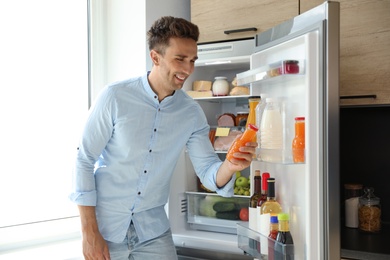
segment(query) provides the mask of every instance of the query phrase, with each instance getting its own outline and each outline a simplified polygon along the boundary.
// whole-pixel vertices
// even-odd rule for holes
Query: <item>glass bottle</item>
[[[305,162],[305,117],[296,117],[295,120],[295,136],[292,143],[292,151],[293,159],[294,163],[301,163]]]
[[[282,208],[280,204],[276,201],[275,190],[275,178],[268,178],[267,182],[268,186],[268,188],[267,201],[266,201],[261,205],[260,210],[260,219],[259,223],[260,227],[260,233],[266,237],[269,235],[270,231],[270,218],[271,216],[275,216],[280,213],[282,212]],[[268,247],[267,243],[263,243],[263,245],[261,245],[261,252],[264,252],[264,254],[268,254]]]
[[[239,151],[239,148],[245,146],[246,143],[249,142],[253,141],[256,136],[258,129],[255,125],[251,124],[250,124],[246,130],[244,132],[239,139],[236,139],[230,147],[227,153],[226,158],[226,159],[230,161],[234,156],[233,155],[234,153]]]
[[[366,232],[379,232],[381,229],[381,210],[380,199],[374,195],[374,188],[368,187],[364,189],[365,194],[361,197],[359,199],[358,217],[359,221],[359,229]]]
[[[262,117],[260,127],[260,134],[261,160],[271,162],[280,162],[282,158],[281,156],[282,152],[283,144],[283,124],[282,117],[280,109],[279,104],[275,99],[271,98],[266,98],[266,105]]]
[[[249,98],[248,96],[249,108],[249,112],[246,125],[246,127],[247,129],[249,124],[253,124],[257,126],[256,123],[256,108],[261,99],[261,97],[259,96],[250,96]]]
[[[274,259],[277,260],[293,260],[294,256],[293,247],[289,247],[283,248],[283,245],[293,245],[293,240],[289,227],[289,215],[286,213],[280,213],[282,214],[278,214],[279,228],[278,233],[275,244],[274,251]]]
[[[345,194],[344,195],[345,203],[344,201],[345,211],[345,226],[351,228],[358,228],[359,223],[358,222],[358,211],[359,199],[362,195],[362,191],[363,185],[361,184],[345,184],[344,187]]]
[[[257,206],[258,200],[261,194],[261,181],[260,170],[255,170],[254,179],[253,178],[254,187],[254,191],[251,197],[250,196],[249,209],[249,227],[253,229],[254,230],[256,230],[257,224]]]
[[[212,91],[214,96],[227,96],[229,93],[230,87],[226,77],[215,77],[214,81],[212,85]]]
[[[267,201],[268,191],[268,179],[270,178],[270,174],[268,172],[264,172],[262,175],[261,196],[260,194],[260,196],[257,203],[257,207],[259,207],[259,211],[264,202]],[[260,210],[259,213],[260,215]]]

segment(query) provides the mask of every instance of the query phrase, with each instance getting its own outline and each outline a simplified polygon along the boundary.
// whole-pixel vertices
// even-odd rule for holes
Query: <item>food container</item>
[[[215,77],[215,79],[212,86],[212,91],[214,96],[227,96],[229,93],[230,89],[229,82],[228,82],[226,77]]]
[[[374,195],[374,190],[371,186],[364,189],[365,194],[359,198],[358,219],[359,217],[359,230],[367,232],[379,232],[381,228],[381,210],[380,199]]]
[[[211,193],[191,192],[186,192],[187,206],[187,221],[191,229],[198,230],[203,230],[224,233],[237,234],[237,223],[242,223],[247,222],[240,219],[240,209],[247,209],[249,204],[249,197],[245,196],[222,197],[215,193]],[[218,208],[215,207],[216,203],[220,204]],[[233,204],[234,208],[230,208]]]
[[[358,220],[358,213],[359,197],[361,197],[363,192],[363,185],[361,184],[345,184],[344,186],[345,212],[345,226],[351,228],[358,228],[359,223]]]
[[[237,114],[235,120],[236,126],[246,126],[247,119],[249,114],[248,112],[237,112]]]

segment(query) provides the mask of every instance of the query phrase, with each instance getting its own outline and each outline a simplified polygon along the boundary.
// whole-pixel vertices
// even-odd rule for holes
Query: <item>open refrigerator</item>
[[[247,86],[250,90],[249,95],[217,97],[197,98],[205,113],[212,128],[217,125],[218,116],[224,113],[236,113],[248,107],[248,96],[260,95],[264,101],[264,97],[276,98],[280,104],[283,122],[283,148],[275,151],[257,148],[258,156],[242,174],[253,180],[254,171],[269,172],[276,180],[276,196],[284,211],[290,214],[290,230],[294,241],[293,250],[295,259],[340,259],[339,166],[339,2],[328,1],[317,7],[294,18],[257,35],[254,39],[245,39],[232,42],[214,43],[199,45],[199,59],[196,63],[196,69],[184,86],[184,90],[191,90],[193,80],[212,80],[217,76],[225,76],[230,82],[236,76],[238,85]],[[216,195],[199,191],[197,178],[186,151],[183,149],[172,180],[170,197],[166,209],[171,225],[175,246],[223,252],[229,254],[246,254],[259,259],[265,254],[249,245],[255,241],[262,243],[264,236],[249,227],[248,222],[237,220],[228,220],[205,216],[199,213],[200,202]],[[305,138],[306,142],[304,163],[293,163],[291,146],[294,135],[294,117],[305,117]],[[261,161],[267,153],[277,153],[281,158],[275,162]],[[289,60],[299,65],[299,71],[291,73],[284,69]],[[250,196],[235,195],[233,199],[243,204],[248,203]],[[221,159],[225,158],[227,152],[218,152]]]

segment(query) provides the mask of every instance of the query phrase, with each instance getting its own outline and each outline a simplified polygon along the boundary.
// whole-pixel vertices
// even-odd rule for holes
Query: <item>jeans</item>
[[[152,260],[156,259],[161,260],[175,260],[179,258],[177,258],[176,249],[172,238],[171,229],[168,230],[160,236],[151,240],[140,243],[134,227],[132,222],[127,233],[126,237],[122,243],[115,243],[108,241],[106,241],[108,245],[110,254],[111,260]]]

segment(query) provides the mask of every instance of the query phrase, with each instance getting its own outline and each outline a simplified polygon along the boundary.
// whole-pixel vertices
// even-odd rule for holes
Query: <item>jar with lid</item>
[[[215,77],[212,87],[212,91],[214,96],[227,96],[229,93],[230,87],[226,77]]]
[[[361,184],[360,184],[349,183],[344,185],[344,194],[345,204],[344,202],[345,210],[345,226],[351,228],[358,228],[359,223],[358,220],[358,211],[359,199],[362,195],[363,191],[362,189],[363,185]]]
[[[381,210],[380,199],[374,195],[374,188],[368,187],[364,189],[364,193],[365,192],[363,196],[359,198],[358,218],[359,222],[359,229],[366,232],[379,232],[381,228]]]

